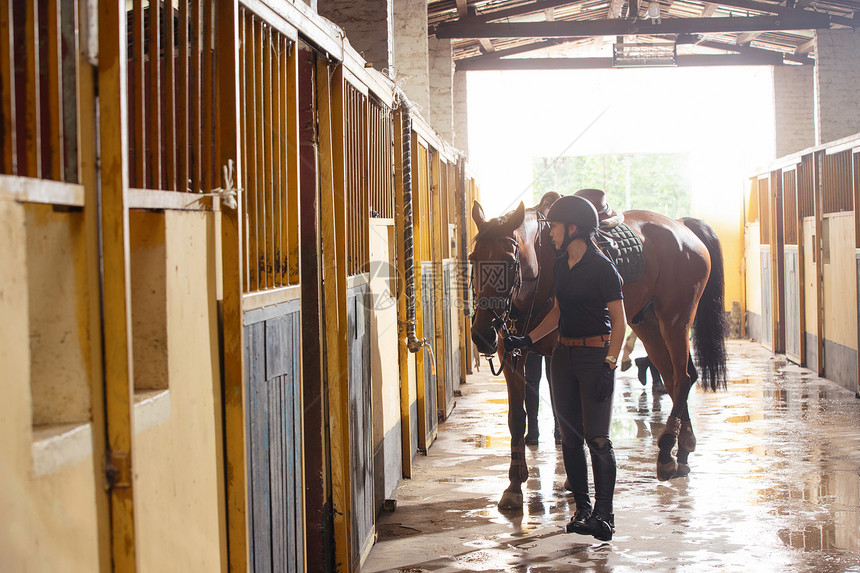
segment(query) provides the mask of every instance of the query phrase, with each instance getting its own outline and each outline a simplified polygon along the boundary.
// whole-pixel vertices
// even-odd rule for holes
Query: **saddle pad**
[[[612,252],[614,262],[619,273],[625,282],[632,282],[638,280],[644,272],[643,246],[639,238],[624,222],[614,227],[601,229],[602,232],[612,237],[616,245]]]

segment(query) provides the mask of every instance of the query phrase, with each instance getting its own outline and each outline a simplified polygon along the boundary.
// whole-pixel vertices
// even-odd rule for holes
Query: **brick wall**
[[[817,143],[827,143],[860,132],[860,53],[860,31],[845,29],[816,32],[816,49],[815,84],[817,92]]]
[[[775,157],[783,157],[815,145],[815,109],[814,86],[814,66],[773,66],[774,123],[775,131]]]

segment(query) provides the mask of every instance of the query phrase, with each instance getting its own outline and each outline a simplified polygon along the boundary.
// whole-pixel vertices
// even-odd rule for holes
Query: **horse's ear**
[[[515,211],[508,216],[504,224],[505,233],[511,233],[523,224],[525,213],[525,207],[523,202],[521,201]]]
[[[479,231],[486,225],[486,221],[483,210],[479,202],[476,199],[473,203],[472,213],[472,217]]]

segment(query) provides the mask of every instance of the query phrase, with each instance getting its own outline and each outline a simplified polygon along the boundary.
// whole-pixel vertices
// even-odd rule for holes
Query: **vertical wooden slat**
[[[80,96],[80,84],[78,55],[80,51],[78,37],[79,24],[78,11],[78,0],[73,0],[61,3],[61,44],[62,54],[61,69],[63,89],[61,95],[63,103],[63,168],[63,181],[78,183],[81,178],[81,134],[79,128],[84,101]]]
[[[214,74],[213,65],[213,8],[212,0],[204,0],[202,18],[203,22],[202,39],[202,67],[201,74],[203,99],[202,100],[202,111],[200,143],[201,151],[201,191],[208,193],[218,184],[213,182],[213,176],[218,175],[219,171],[212,160],[213,124],[213,107],[207,103],[212,101],[213,93],[213,78]]]
[[[286,147],[287,155],[288,191],[287,212],[289,217],[287,226],[289,251],[287,255],[290,285],[297,285],[300,281],[299,238],[300,228],[299,204],[300,192],[300,174],[299,163],[300,159],[299,132],[299,102],[298,98],[299,88],[298,46],[294,44],[290,47],[287,63],[286,84],[287,100],[285,110],[287,117],[287,143]]]
[[[177,92],[176,110],[177,130],[176,140],[177,156],[177,184],[176,189],[183,192],[188,191],[189,187],[189,128],[188,122],[189,106],[188,102],[189,96],[189,62],[188,51],[189,47],[188,28],[188,2],[179,2],[178,15],[177,80],[176,88]]]
[[[282,180],[282,131],[281,127],[282,83],[282,35],[273,31],[270,47],[272,63],[272,139],[273,187],[275,191],[273,219],[274,223],[274,275],[275,279],[274,286],[283,286],[283,270],[282,263],[284,250],[283,245],[283,212],[284,192]]]
[[[200,60],[202,40],[201,36],[202,0],[191,0],[191,51],[189,69],[189,119],[188,124],[189,160],[188,166],[189,170],[190,188],[192,192],[201,192],[201,115],[200,111],[201,99],[196,95],[201,93],[201,64]]]
[[[241,9],[239,22],[240,46],[238,64],[239,68],[240,102],[239,116],[240,126],[240,144],[244,158],[249,157],[250,139],[248,131],[249,127],[247,119],[249,97],[248,92],[247,42],[248,40],[247,29],[250,16],[245,9]],[[250,184],[248,178],[248,170],[246,169],[242,172],[244,177],[241,181],[241,187],[244,191],[241,195],[244,217],[245,231],[241,240],[244,255],[243,292],[247,293],[251,291],[250,248],[250,229],[248,215],[250,211],[249,206],[249,194]]]
[[[255,18],[253,26],[254,46],[253,58],[255,94],[254,103],[255,131],[256,135],[254,152],[256,177],[255,184],[255,193],[257,216],[257,268],[259,287],[262,291],[268,288],[268,279],[267,268],[268,262],[266,216],[266,196],[264,156],[266,152],[264,132],[264,110],[263,65],[262,60],[263,24]]]
[[[262,79],[262,102],[263,107],[262,120],[262,131],[264,147],[263,162],[263,172],[265,195],[265,221],[266,249],[267,253],[266,264],[267,287],[272,288],[276,286],[275,277],[275,249],[276,191],[274,186],[272,145],[273,141],[272,100],[273,91],[272,76],[272,28],[267,26],[262,31],[261,53]]]
[[[132,360],[130,307],[128,210],[126,198],[128,188],[127,139],[124,127],[127,123],[126,42],[126,0],[101,1],[98,9],[99,43],[98,85],[99,89],[99,129],[101,172],[101,212],[103,275],[103,319],[105,404],[109,458],[113,466],[119,469],[119,479],[110,490],[112,540],[112,562],[115,571],[135,571],[137,567],[135,544],[134,475],[132,462],[133,398],[134,382]]]
[[[244,381],[242,290],[241,271],[242,267],[241,238],[243,234],[242,203],[240,199],[237,210],[225,209],[220,212],[221,224],[221,264],[223,276],[223,298],[220,309],[222,360],[221,364],[224,402],[224,428],[226,519],[228,541],[229,571],[241,573],[249,570],[248,549],[246,428],[245,419],[248,403]],[[218,135],[216,139],[219,143],[217,164],[226,166],[230,160],[235,164],[235,181],[243,181],[244,159],[240,152],[238,58],[238,28],[239,24],[238,3],[221,1],[215,4],[218,35],[217,77],[215,84],[218,88]]]
[[[150,189],[163,189],[161,159],[161,78],[160,65],[161,59],[160,52],[160,14],[159,9],[160,1],[149,1],[149,33],[147,37],[147,46],[149,57],[149,84],[148,119],[149,141],[147,152],[147,158],[150,170],[149,179]]]
[[[289,285],[289,191],[289,177],[287,156],[291,152],[288,148],[288,135],[289,131],[288,120],[289,115],[288,104],[288,86],[287,81],[289,52],[290,48],[288,39],[279,34],[277,87],[278,95],[278,144],[279,186],[281,198],[280,208],[280,244],[279,261],[281,273],[280,277],[281,285]],[[297,149],[292,152],[298,153]]]
[[[16,75],[15,84],[16,90],[17,142],[18,175],[30,177],[39,177],[41,173],[40,142],[41,121],[39,107],[40,98],[38,49],[39,43],[37,3],[31,1],[26,3],[24,8],[13,11],[14,25],[16,38],[15,45],[15,65]]]
[[[5,80],[0,83],[0,173],[7,174],[17,174],[16,126],[15,83],[15,78],[13,58],[14,26],[12,12],[12,0],[0,0],[0,76]]]
[[[255,28],[254,17],[249,14],[245,22],[245,38],[243,44],[245,52],[245,126],[244,139],[247,143],[245,162],[246,174],[246,190],[248,211],[247,215],[248,227],[246,232],[248,239],[248,255],[249,283],[248,292],[254,292],[260,289],[258,235],[258,194],[256,157],[259,152],[257,148],[256,124],[255,115],[257,92],[256,88],[254,55],[256,51],[255,44]]]
[[[176,128],[176,63],[177,53],[175,45],[175,32],[174,27],[175,11],[171,0],[164,6],[164,78],[163,101],[163,132],[164,136],[163,147],[165,189],[183,191],[183,187],[177,186],[176,177],[176,149],[177,143]]]
[[[40,73],[43,77],[44,99],[41,103],[47,112],[43,114],[46,120],[45,131],[41,140],[42,166],[42,177],[59,181],[63,180],[63,124],[61,19],[59,0],[41,0],[39,7],[39,14],[44,23],[45,37],[39,39],[44,53]]]
[[[133,150],[133,157],[134,167],[130,184],[135,187],[146,188],[146,147],[145,124],[145,103],[144,94],[145,86],[144,47],[144,0],[135,0],[133,8],[133,58],[132,84],[133,88],[133,107],[131,111],[134,117]]]

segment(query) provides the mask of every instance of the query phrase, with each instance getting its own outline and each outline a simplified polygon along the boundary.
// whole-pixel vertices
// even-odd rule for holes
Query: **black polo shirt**
[[[566,252],[557,259],[554,269],[555,293],[560,310],[559,331],[560,336],[575,338],[609,334],[611,330],[611,324],[607,303],[616,300],[623,299],[621,278],[614,265],[598,250],[589,246],[582,258],[570,269],[568,265],[568,256]]]

